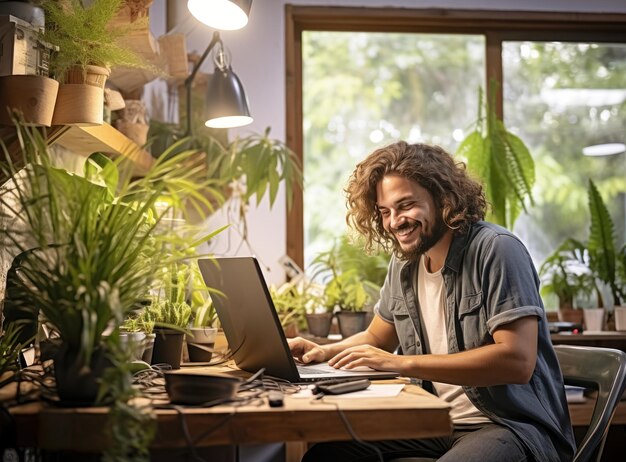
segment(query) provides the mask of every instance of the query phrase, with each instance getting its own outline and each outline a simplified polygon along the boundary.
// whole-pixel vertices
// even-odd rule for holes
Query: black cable
[[[350,435],[355,442],[373,450],[378,458],[379,462],[384,462],[384,458],[382,453],[379,448],[375,445],[370,443],[363,440],[356,434],[344,412],[340,408],[337,403],[328,401],[324,401],[323,398],[316,398],[309,403],[313,404],[318,403],[330,404],[334,406],[343,423],[346,430]]]

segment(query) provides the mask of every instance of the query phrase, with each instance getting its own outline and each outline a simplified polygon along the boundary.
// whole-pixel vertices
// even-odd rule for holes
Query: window
[[[616,233],[622,244],[625,231],[626,155],[624,150],[626,115],[626,44],[578,43],[516,41],[503,43],[504,97],[504,115],[507,126],[521,137],[529,147],[535,161],[537,182],[534,190],[535,204],[516,221],[514,230],[526,243],[535,262],[539,263],[567,237],[583,240],[587,238],[589,221],[587,201],[588,178],[592,179],[600,191],[616,226]],[[604,147],[606,155],[584,155],[592,145],[598,153]]]
[[[288,253],[301,265],[330,241],[334,230],[338,236],[344,231],[345,204],[342,189],[355,164],[374,148],[397,139],[438,143],[452,153],[476,117],[478,86],[487,87],[487,80],[497,82],[499,109],[509,129],[520,135],[532,151],[537,167],[536,205],[516,223],[515,231],[527,242],[537,265],[567,235],[586,232],[586,179],[591,176],[611,199],[612,212],[623,236],[626,154],[599,159],[580,155],[583,146],[624,142],[624,116],[626,15],[530,13],[475,11],[299,7],[287,6],[287,137],[290,145],[303,159],[306,192],[288,217]],[[575,104],[576,98],[602,97],[604,102]],[[569,190],[556,181],[568,183]]]
[[[306,31],[302,38],[303,64],[303,167],[306,177],[306,187],[304,191],[304,238],[305,268],[319,252],[328,250],[333,239],[345,233],[345,208],[343,188],[355,165],[376,147],[398,139],[435,144],[455,148],[476,117],[478,88],[484,83],[484,36],[476,35]]]

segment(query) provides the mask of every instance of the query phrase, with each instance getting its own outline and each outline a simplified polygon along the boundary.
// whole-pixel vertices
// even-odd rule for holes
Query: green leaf
[[[611,286],[614,296],[616,296],[615,278],[616,272],[616,252],[614,240],[614,225],[607,208],[602,199],[593,181],[589,178],[588,198],[589,208],[591,216],[589,235],[587,245],[590,255],[592,268],[597,274],[600,279]]]

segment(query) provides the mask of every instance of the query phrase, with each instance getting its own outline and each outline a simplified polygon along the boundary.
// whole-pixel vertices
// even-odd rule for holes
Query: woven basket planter
[[[78,66],[72,68],[67,71],[65,75],[65,83],[70,84],[85,84],[104,89],[106,81],[110,74],[110,69],[102,66],[87,65],[85,68]]]

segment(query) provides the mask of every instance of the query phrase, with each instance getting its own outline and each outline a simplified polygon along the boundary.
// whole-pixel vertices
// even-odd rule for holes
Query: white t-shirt
[[[423,342],[427,344],[431,354],[448,354],[448,344],[445,309],[446,305],[446,292],[441,270],[430,274],[425,265],[426,256],[422,255],[418,266],[417,277],[417,291],[423,324],[424,336]],[[452,405],[450,413],[451,419],[454,425],[485,423],[491,420],[472,404],[461,386],[437,382],[432,383],[439,397]]]

